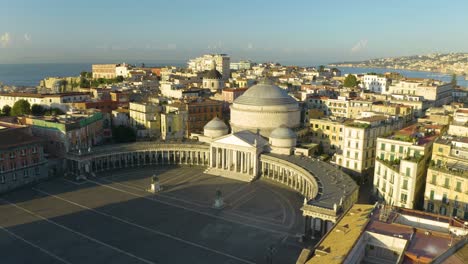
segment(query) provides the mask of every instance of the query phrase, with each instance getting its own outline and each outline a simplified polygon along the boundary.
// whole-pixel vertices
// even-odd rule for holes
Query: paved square
[[[297,238],[303,230],[303,218],[299,209],[302,203],[302,197],[293,191],[266,181],[261,180],[251,183],[246,183],[204,174],[202,167],[177,166],[173,167],[155,167],[133,168],[104,173],[81,184],[61,178],[39,184],[35,187],[0,196],[0,247],[4,253],[0,263],[265,263],[269,246],[274,246],[273,263],[295,263],[302,247]],[[156,195],[147,192],[152,174],[159,175],[164,190]],[[222,192],[226,206],[221,210],[212,208],[217,189]]]

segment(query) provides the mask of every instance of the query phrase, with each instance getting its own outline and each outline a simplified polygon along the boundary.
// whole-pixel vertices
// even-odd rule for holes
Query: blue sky
[[[314,64],[338,61],[359,60],[380,57],[422,54],[434,52],[468,52],[468,1],[397,0],[391,1],[339,1],[283,1],[251,1],[157,0],[122,1],[118,0],[71,1],[59,0],[0,0],[0,63],[75,62],[183,62],[190,58],[206,53],[227,53],[235,60],[244,59],[277,61],[288,64]]]

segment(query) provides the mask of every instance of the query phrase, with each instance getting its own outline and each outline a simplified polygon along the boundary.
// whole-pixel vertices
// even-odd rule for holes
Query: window
[[[359,143],[357,141],[355,144],[355,148],[359,148]]]
[[[407,194],[403,193],[402,192],[400,202],[404,204],[406,204],[407,200]]]
[[[411,168],[407,167],[406,170],[406,175],[408,178],[411,174]]]
[[[5,182],[5,177],[6,176],[2,175],[0,177],[0,183],[4,184]]]
[[[395,152],[395,145],[391,145],[391,152]]]
[[[435,192],[436,191],[432,190],[430,192],[430,200],[434,200]]]
[[[433,174],[432,173],[431,184],[436,185],[436,176],[437,175]]]
[[[355,152],[355,159],[358,159],[358,152]]]
[[[385,150],[385,143],[381,143],[381,150]]]
[[[16,173],[13,173],[13,181],[16,181],[17,179]]]
[[[402,189],[404,190],[408,190],[408,181],[406,178],[403,182]]]
[[[384,160],[385,156],[384,153],[381,153],[380,156],[380,160]]]
[[[454,191],[461,192],[461,188],[462,182],[458,181],[457,181],[455,189],[456,190]]]
[[[450,184],[449,183],[450,179],[447,177],[446,176],[444,183],[444,187],[446,188],[450,188]]]
[[[403,153],[403,146],[400,146],[399,149],[399,153]]]
[[[448,203],[448,197],[447,193],[444,193],[442,199],[442,203],[446,203],[444,204]]]

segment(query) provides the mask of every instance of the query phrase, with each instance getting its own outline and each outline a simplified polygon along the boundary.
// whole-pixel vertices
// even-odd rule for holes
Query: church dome
[[[289,128],[283,125],[273,130],[270,135],[270,138],[281,139],[290,139],[297,138],[297,136],[295,132]]]
[[[215,117],[209,122],[204,126],[204,135],[208,137],[215,138],[225,135],[228,133],[228,126],[222,120],[217,117]]]
[[[212,69],[208,71],[204,74],[203,78],[208,79],[222,79],[222,75],[219,71],[215,69]]]
[[[266,106],[273,106],[289,104],[298,104],[296,100],[289,96],[286,90],[282,89],[281,88],[266,81],[265,81],[251,87],[242,95],[237,98],[233,103],[243,105]]]

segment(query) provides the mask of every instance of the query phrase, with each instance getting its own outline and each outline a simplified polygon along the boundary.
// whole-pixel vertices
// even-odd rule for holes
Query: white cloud
[[[9,32],[5,32],[4,34],[0,36],[0,46],[3,47],[7,47],[11,42],[11,37]]]
[[[28,42],[31,41],[31,35],[27,33],[25,33],[24,36],[24,40]]]
[[[366,48],[367,46],[368,40],[366,39],[364,39],[359,41],[351,48],[351,52],[354,53],[358,52]]]

